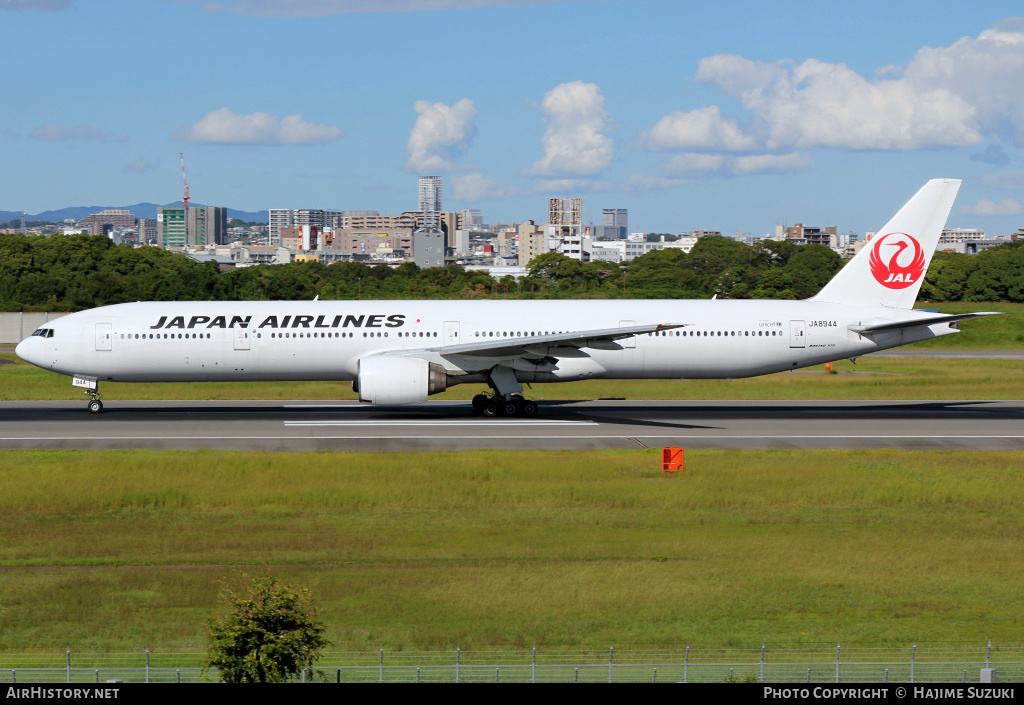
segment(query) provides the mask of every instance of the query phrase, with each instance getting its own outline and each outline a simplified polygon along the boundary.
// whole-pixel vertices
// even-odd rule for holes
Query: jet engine
[[[390,355],[381,355],[361,358],[358,363],[358,377],[352,388],[359,394],[360,403],[379,404],[409,404],[426,402],[427,396],[444,391],[448,385],[448,377],[443,367],[419,358]]]

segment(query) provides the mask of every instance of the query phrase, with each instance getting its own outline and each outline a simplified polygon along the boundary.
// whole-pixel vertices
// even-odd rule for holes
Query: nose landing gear
[[[85,388],[84,395],[91,397],[87,407],[90,413],[99,413],[103,411],[103,406],[98,389],[98,381],[97,377],[80,374],[75,374],[72,378],[72,385],[81,388]]]
[[[103,404],[99,397],[102,396],[98,393],[98,389],[89,389],[83,393],[91,398],[87,405],[88,411],[95,414],[101,413],[103,410]]]

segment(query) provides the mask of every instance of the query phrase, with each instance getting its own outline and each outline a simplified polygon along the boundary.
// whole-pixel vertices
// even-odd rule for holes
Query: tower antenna
[[[183,181],[184,185],[183,206],[187,213],[189,197],[189,188],[186,177],[184,157],[183,153],[180,153],[181,160]]]

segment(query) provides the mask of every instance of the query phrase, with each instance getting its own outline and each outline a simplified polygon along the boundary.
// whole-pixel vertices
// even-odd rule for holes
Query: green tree
[[[255,577],[245,585],[247,576],[241,575],[242,587],[237,591],[227,588],[225,593],[230,609],[225,616],[208,620],[211,641],[204,669],[217,669],[221,682],[240,683],[256,682],[260,683],[283,682],[298,677],[303,669],[309,669],[329,642],[323,636],[326,627],[321,623],[309,589],[281,584],[272,576]]]

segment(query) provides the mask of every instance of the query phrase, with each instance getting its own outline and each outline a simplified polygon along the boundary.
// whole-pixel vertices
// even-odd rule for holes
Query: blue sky
[[[1006,235],[1024,224],[1024,21],[1019,2],[690,2],[655,0],[0,0],[0,25],[4,30],[0,210],[40,211],[68,206],[172,202],[182,194],[179,153],[184,151],[193,200],[247,211],[278,207],[397,211],[416,209],[417,174],[443,175],[445,209],[480,208],[487,222],[545,221],[548,196],[583,196],[587,217],[599,224],[601,208],[628,208],[633,231],[670,232],[707,228],[764,235],[780,222],[838,226],[841,232],[876,230],[930,177],[965,179],[949,224]]]

